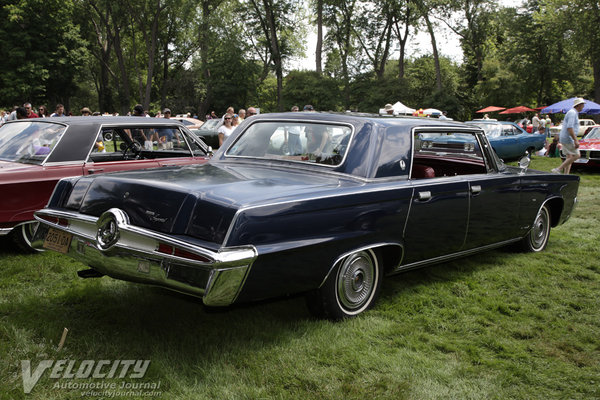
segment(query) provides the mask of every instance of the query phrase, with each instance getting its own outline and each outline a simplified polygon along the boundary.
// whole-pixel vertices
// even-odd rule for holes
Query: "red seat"
[[[433,168],[429,166],[417,164],[414,164],[412,168],[412,179],[420,179],[431,178],[435,177],[435,172]]]

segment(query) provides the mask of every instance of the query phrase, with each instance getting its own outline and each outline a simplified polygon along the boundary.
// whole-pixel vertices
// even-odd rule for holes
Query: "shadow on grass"
[[[0,236],[0,257],[7,255],[13,255],[24,254],[23,252],[19,251],[19,250],[13,240],[9,235],[4,235],[6,236]]]
[[[2,306],[0,316],[4,325],[26,333],[35,341],[48,343],[49,353],[45,358],[94,359],[148,359],[152,361],[148,379],[159,378],[167,385],[172,374],[185,381],[203,380],[201,374],[225,368],[245,369],[247,360],[258,360],[271,357],[283,348],[289,348],[300,337],[320,330],[331,323],[315,320],[309,315],[302,296],[245,304],[222,309],[205,309],[200,299],[180,294],[164,289],[114,280],[107,277],[91,280],[82,280],[74,276],[62,289],[53,293],[40,289],[40,296],[30,296],[14,300]],[[419,286],[431,286],[440,281],[462,281],[481,269],[493,268],[498,260],[505,256],[502,250],[473,256],[449,263],[440,264],[396,275],[385,280],[380,303],[394,303],[391,297]],[[66,344],[60,356],[52,352],[59,340],[64,327],[69,329]],[[350,322],[339,323],[343,330],[363,325]],[[21,355],[21,359],[40,358],[36,353]],[[7,339],[11,345],[20,346],[17,339]],[[261,368],[254,364],[251,369]]]

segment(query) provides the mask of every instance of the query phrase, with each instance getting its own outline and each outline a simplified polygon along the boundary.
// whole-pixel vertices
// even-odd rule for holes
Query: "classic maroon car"
[[[166,119],[131,117],[70,117],[12,121],[0,127],[0,182],[2,195],[0,199],[0,235],[10,234],[22,249],[30,249],[29,245],[34,221],[33,212],[45,206],[57,182],[60,178],[117,171],[201,163],[206,161],[210,152],[209,147],[179,122]]]

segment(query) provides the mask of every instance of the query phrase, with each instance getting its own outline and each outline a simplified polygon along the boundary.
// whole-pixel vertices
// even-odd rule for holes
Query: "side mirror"
[[[518,164],[522,171],[520,172],[524,173],[527,169],[529,166],[531,161],[528,155],[524,155],[519,159]]]

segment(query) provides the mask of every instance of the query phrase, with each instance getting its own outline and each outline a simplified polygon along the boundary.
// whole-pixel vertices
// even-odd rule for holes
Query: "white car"
[[[595,121],[591,119],[579,119],[579,129],[577,135],[578,137],[582,137],[586,131],[590,126],[596,125]],[[562,124],[560,125],[551,127],[550,130],[552,136],[556,134],[560,134],[560,132],[562,128]]]

